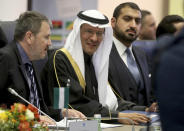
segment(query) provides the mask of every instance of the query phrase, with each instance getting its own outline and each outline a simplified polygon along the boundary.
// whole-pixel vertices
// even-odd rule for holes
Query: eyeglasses
[[[104,31],[97,31],[97,32],[87,29],[88,30],[84,30],[84,34],[85,32],[87,36],[88,35],[90,37],[92,37],[95,33],[97,37],[98,38],[103,38],[104,34]]]

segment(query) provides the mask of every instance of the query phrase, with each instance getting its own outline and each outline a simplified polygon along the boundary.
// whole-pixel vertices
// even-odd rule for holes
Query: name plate
[[[87,120],[89,121],[84,121],[70,122],[69,125],[69,131],[98,131],[98,121],[96,120]]]

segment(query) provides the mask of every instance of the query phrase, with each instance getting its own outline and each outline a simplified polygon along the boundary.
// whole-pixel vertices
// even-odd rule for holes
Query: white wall
[[[160,21],[163,17],[163,16],[168,14],[168,0],[127,0],[129,1],[125,0],[98,0],[98,10],[102,12],[107,15],[109,19],[111,18],[115,7],[121,3],[128,2],[133,2],[137,4],[138,4],[138,5],[141,9],[145,9],[150,11],[153,15],[155,18],[158,24]]]
[[[27,0],[0,0],[0,20],[3,21],[11,21],[17,19],[19,15],[23,12],[27,10]]]
[[[21,13],[27,10],[27,0],[0,0],[0,20],[13,20],[17,19],[20,14]],[[168,14],[168,0],[129,0],[129,1],[137,3],[141,9],[146,9],[152,12],[157,21],[157,23],[159,23],[163,16]],[[112,16],[112,14],[115,7],[119,4],[125,2],[127,2],[127,0],[98,0],[97,5],[97,9],[99,10],[108,16],[109,20]],[[84,0],[87,1],[92,1],[90,0]]]

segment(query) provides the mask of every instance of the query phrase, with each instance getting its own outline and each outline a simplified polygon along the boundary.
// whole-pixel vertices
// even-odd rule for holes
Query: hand
[[[68,117],[74,117],[82,119],[86,119],[86,116],[82,113],[74,109],[68,109]],[[67,109],[63,108],[65,109],[62,109],[62,116],[65,117],[66,117],[67,113]]]
[[[130,120],[126,119],[119,119],[118,121],[123,124],[129,124],[127,125],[134,124],[137,125],[141,123],[146,123],[150,121],[150,117],[149,119],[146,115],[142,114],[134,113],[119,113],[118,116],[118,118],[124,117],[122,118],[127,118],[131,119],[134,123],[131,122]]]
[[[40,115],[40,123],[44,124],[45,125],[55,125],[56,123],[46,116]]]
[[[149,112],[157,112],[158,110],[158,104],[155,102],[154,104],[153,102],[149,108],[145,108],[147,109],[144,111]]]

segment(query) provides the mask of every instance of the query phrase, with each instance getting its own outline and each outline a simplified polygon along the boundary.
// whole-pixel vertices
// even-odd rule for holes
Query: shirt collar
[[[26,53],[22,47],[19,43],[16,43],[17,47],[21,57],[22,61],[22,62],[24,65],[28,63],[28,64],[32,65],[30,60],[29,59],[29,58]]]
[[[124,55],[125,51],[127,48],[124,44],[114,37],[113,36],[113,40],[115,45],[118,52],[121,56]],[[131,44],[129,48],[132,53],[132,46]]]

